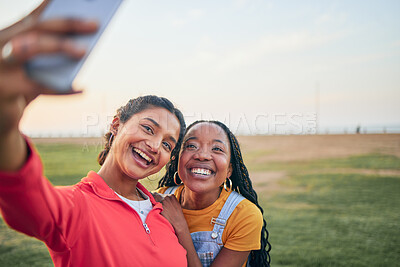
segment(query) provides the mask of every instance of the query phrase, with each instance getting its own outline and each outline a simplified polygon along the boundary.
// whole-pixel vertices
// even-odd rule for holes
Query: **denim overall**
[[[191,233],[192,240],[196,251],[200,259],[203,266],[210,266],[213,261],[223,246],[222,239],[222,234],[225,228],[226,223],[231,214],[238,204],[245,198],[236,192],[232,191],[221,210],[217,218],[212,217],[211,222],[214,226],[213,231],[203,231]],[[169,187],[165,192],[165,194],[173,194],[179,186]]]

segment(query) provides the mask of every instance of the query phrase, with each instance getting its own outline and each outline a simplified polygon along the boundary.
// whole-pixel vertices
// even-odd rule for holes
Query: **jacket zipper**
[[[154,246],[156,246],[155,242],[154,241],[151,236],[151,232],[149,227],[148,226],[146,222],[142,223],[142,224],[146,233],[149,237]],[[124,205],[126,205],[135,212],[137,216],[136,216],[139,221],[142,222],[142,221],[138,212],[125,202],[121,199],[112,199],[124,203]],[[154,206],[153,208],[149,213],[147,216],[146,221],[149,216],[149,214],[153,212],[154,210]]]
[[[147,234],[150,234],[151,232],[147,224],[145,223],[143,223],[143,226]]]

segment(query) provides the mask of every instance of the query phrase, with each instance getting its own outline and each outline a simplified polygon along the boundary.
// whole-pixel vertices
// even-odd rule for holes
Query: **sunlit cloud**
[[[265,57],[269,55],[275,55],[283,53],[289,53],[306,50],[329,44],[329,43],[343,38],[347,34],[342,32],[338,33],[324,34],[315,34],[305,31],[303,32],[298,32],[282,35],[274,35],[266,36],[239,46],[230,48],[223,52],[218,51],[202,50],[196,52],[194,61],[202,64],[204,63],[214,67],[215,71],[220,72],[226,72],[236,68],[250,65],[265,60]]]

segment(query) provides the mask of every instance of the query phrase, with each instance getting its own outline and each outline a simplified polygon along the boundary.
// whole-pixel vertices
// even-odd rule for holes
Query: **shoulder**
[[[231,202],[227,205],[232,205],[236,203],[237,203],[233,211],[232,212],[231,216],[236,216],[240,215],[240,217],[244,217],[253,216],[257,218],[255,219],[262,219],[262,214],[259,208],[253,203],[240,194],[234,191],[230,192],[226,192],[223,190],[218,200],[224,202],[225,205],[228,200]]]
[[[226,224],[226,227],[222,237],[223,238],[224,246],[229,249],[237,251],[242,251],[255,250],[260,248],[260,240],[263,223],[263,216],[260,210],[257,206],[247,199],[243,199],[236,207],[233,211]]]
[[[240,201],[235,207],[232,212],[227,221],[227,225],[229,229],[233,230],[234,229],[239,229],[243,227],[251,227],[248,229],[253,229],[257,231],[262,228],[263,222],[263,216],[259,208],[253,203],[239,194],[235,192],[225,193],[225,196],[222,196],[221,199],[225,204],[231,205],[235,202]],[[229,203],[226,202],[230,199],[231,202]]]
[[[243,199],[236,207],[235,209],[232,213],[231,217],[238,221],[249,221],[249,222],[261,225],[263,224],[263,216],[259,208],[253,203],[247,199]]]
[[[159,188],[154,191],[161,194],[174,194],[176,196],[180,195],[181,190],[182,192],[183,186],[184,185],[179,185],[181,186],[164,187]]]
[[[247,199],[243,199],[237,206],[237,210],[241,212],[246,212],[262,215],[260,209],[253,203]]]

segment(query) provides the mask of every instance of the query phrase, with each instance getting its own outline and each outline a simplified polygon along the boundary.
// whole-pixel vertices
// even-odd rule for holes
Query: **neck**
[[[108,157],[98,172],[98,174],[113,191],[126,198],[133,200],[139,200],[136,191],[136,187],[139,180],[129,177],[120,171],[113,162],[111,157]]]
[[[198,210],[206,208],[213,204],[218,198],[220,194],[221,190],[221,188],[217,188],[217,189],[210,192],[204,193],[197,193],[192,191],[187,187],[185,186],[182,192],[181,197],[180,199],[182,208],[190,210]]]

